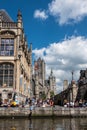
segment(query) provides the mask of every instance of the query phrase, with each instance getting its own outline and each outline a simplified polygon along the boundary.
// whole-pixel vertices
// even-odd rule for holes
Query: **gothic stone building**
[[[85,70],[80,70],[80,76],[78,81],[77,82],[76,84],[74,81],[70,82],[72,83],[68,85],[67,81],[65,79],[64,84],[64,90],[60,93],[55,96],[55,102],[57,105],[59,101],[59,104],[63,104],[64,99],[67,99],[69,101],[75,101],[73,102],[77,101],[81,101],[79,100],[86,101],[87,103],[87,69]]]
[[[15,22],[13,21],[5,10],[0,10],[0,98],[2,98],[3,102],[8,102],[8,101],[13,99],[13,97],[16,102],[21,102],[26,99],[27,95],[29,98],[32,92],[31,84],[32,66],[32,62],[31,64],[32,59],[31,54],[32,56],[32,48],[31,44],[29,49],[28,46],[24,33],[22,18],[22,15],[20,11],[18,11],[17,18],[17,22]]]
[[[81,70],[80,73],[80,77],[78,81],[78,89],[77,100],[81,100],[79,99],[86,100],[87,102],[87,69],[85,70]]]
[[[50,98],[50,94],[51,92],[55,92],[56,84],[56,80],[54,76],[53,75],[52,69],[50,75],[47,80],[46,77],[46,68],[45,70],[46,65],[43,59],[39,58],[38,57],[37,61],[34,62],[34,72],[32,80],[33,82],[32,83],[33,95],[34,95],[38,98],[42,97],[43,94],[47,95],[46,96],[46,98]]]
[[[71,102],[75,102],[76,100],[78,90],[78,86],[76,82],[74,80],[70,81],[72,82],[68,84],[68,81],[66,80],[64,80],[64,84],[63,88],[64,86],[63,91],[56,95],[54,97],[55,104],[60,105],[64,105],[64,101]]]

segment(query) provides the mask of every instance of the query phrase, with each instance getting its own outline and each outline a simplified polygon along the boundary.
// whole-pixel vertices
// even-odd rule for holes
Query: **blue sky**
[[[16,21],[17,17],[16,18],[18,9],[20,9],[22,13],[24,29],[24,31],[27,37],[28,43],[32,42],[33,52],[34,55],[33,60],[34,60],[39,57],[43,58],[46,63],[46,67],[47,77],[50,73],[50,69],[52,68],[57,82],[57,89],[58,91],[62,90],[63,86],[63,80],[67,79],[70,83],[71,77],[71,71],[74,70],[74,79],[78,81],[79,75],[79,73],[81,69],[86,69],[87,67],[87,26],[87,0],[59,0],[1,0],[0,3],[0,9],[5,9],[14,21]]]

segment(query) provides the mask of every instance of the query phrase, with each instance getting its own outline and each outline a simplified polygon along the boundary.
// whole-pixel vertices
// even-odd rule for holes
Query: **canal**
[[[49,118],[51,119],[44,118],[46,119],[42,118],[44,119],[40,118],[42,119],[30,119],[32,120],[26,119],[0,119],[0,130],[87,130],[87,118],[54,118],[56,119]]]

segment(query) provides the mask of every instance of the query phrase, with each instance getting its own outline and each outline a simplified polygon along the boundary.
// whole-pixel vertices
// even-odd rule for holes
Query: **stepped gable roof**
[[[0,17],[2,22],[13,22],[13,21],[6,11],[3,9],[1,9],[0,12]]]

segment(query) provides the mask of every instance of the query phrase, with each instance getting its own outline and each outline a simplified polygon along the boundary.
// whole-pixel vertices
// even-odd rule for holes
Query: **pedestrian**
[[[33,107],[32,102],[29,107],[30,112],[29,115],[29,119],[31,119]]]

